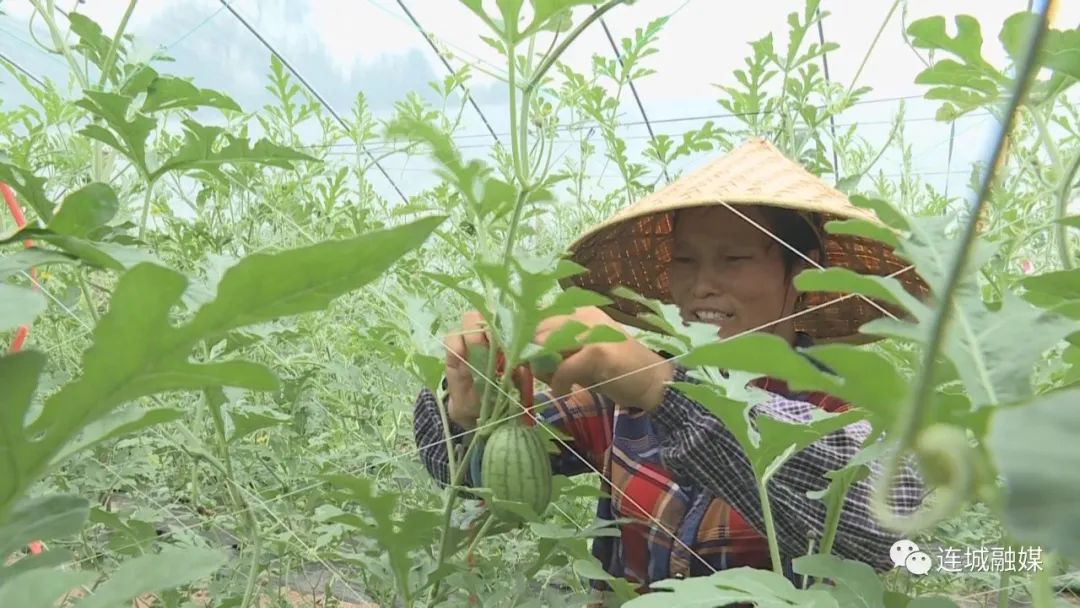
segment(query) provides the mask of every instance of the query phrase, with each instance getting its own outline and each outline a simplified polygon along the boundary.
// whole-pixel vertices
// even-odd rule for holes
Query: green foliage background
[[[21,232],[5,221],[0,266],[0,339],[33,323],[25,351],[0,357],[0,555],[14,555],[32,540],[46,540],[50,550],[0,567],[0,606],[50,606],[76,585],[92,592],[76,606],[116,606],[155,591],[165,606],[184,606],[191,589],[208,589],[215,606],[250,606],[260,596],[283,606],[278,587],[314,569],[330,575],[325,591],[391,605],[463,605],[473,595],[484,606],[581,605],[590,578],[606,578],[588,552],[588,539],[614,531],[592,522],[596,475],[557,480],[556,506],[527,525],[476,539],[468,534],[479,507],[437,487],[419,462],[412,439],[411,406],[420,385],[436,386],[444,357],[440,340],[468,306],[495,313],[512,358],[525,356],[522,339],[546,313],[596,301],[588,295],[552,289],[568,271],[555,257],[582,229],[657,187],[677,161],[720,154],[750,135],[764,136],[883,216],[891,237],[862,224],[833,227],[893,239],[940,296],[948,282],[957,239],[973,221],[962,199],[933,190],[913,172],[901,114],[883,148],[874,148],[855,126],[834,134],[828,123],[871,91],[829,83],[816,62],[826,50],[807,35],[823,15],[813,0],[790,16],[787,40],[758,39],[718,104],[743,122],[733,129],[707,123],[676,138],[660,134],[635,158],[618,134],[618,102],[631,80],[649,77],[648,59],[663,42],[663,18],[622,41],[623,62],[597,56],[588,74],[558,62],[539,38],[558,31],[566,45],[590,19],[580,0],[500,1],[496,12],[463,0],[492,30],[489,41],[507,60],[514,98],[510,148],[493,146],[489,162],[466,161],[455,144],[462,110],[451,101],[468,68],[432,85],[444,99],[441,107],[403,98],[392,121],[374,121],[361,90],[342,125],[272,57],[265,77],[275,103],[242,109],[228,94],[128,59],[127,41],[77,13],[64,17],[48,1],[32,0],[71,71],[74,86],[35,82],[5,62],[4,84],[28,91],[34,102],[0,114],[0,179],[12,186],[31,223]],[[691,366],[773,374],[841,392],[864,407],[877,432],[895,431],[923,412],[902,443],[942,473],[935,518],[917,531],[919,544],[953,546],[1041,545],[1046,548],[1046,572],[885,577],[822,554],[803,559],[801,573],[841,581],[836,588],[786,589],[770,572],[733,572],[674,585],[685,601],[755,600],[765,605],[911,606],[954,598],[1034,601],[1043,607],[1070,597],[1080,545],[1074,506],[1079,503],[1080,287],[1077,216],[1070,216],[1080,162],[1080,119],[1074,85],[1080,76],[1080,30],[1051,28],[1041,39],[1037,78],[1017,113],[953,298],[952,322],[930,364],[932,400],[913,401],[939,304],[909,302],[891,282],[832,272],[807,272],[799,286],[888,298],[911,314],[915,324],[879,322],[866,330],[893,338],[868,349],[821,348],[818,354],[841,372],[843,383],[804,370],[797,359],[753,338],[711,347],[675,337]],[[906,34],[931,60],[918,78],[943,124],[980,108],[1004,119],[1038,14],[1020,12],[1001,24],[934,18],[911,23]],[[395,140],[394,156],[436,159],[442,183],[401,203],[374,191],[370,142]],[[784,447],[807,439],[802,429],[761,429],[773,442],[754,457],[765,480]],[[610,192],[585,187],[585,165],[594,156],[608,159],[622,178]],[[933,423],[963,430],[971,445],[925,445]],[[555,131],[581,142],[576,156],[552,159]],[[1005,46],[1012,65],[990,65],[981,52],[991,41]],[[886,172],[876,163],[886,149],[900,151],[905,162]],[[672,604],[672,596],[654,593],[628,605]],[[318,131],[319,143],[300,145],[299,129]],[[730,403],[719,385],[702,402]],[[355,156],[330,154],[331,144],[350,146]],[[617,0],[601,10],[634,10]],[[971,168],[976,190],[984,167]]]

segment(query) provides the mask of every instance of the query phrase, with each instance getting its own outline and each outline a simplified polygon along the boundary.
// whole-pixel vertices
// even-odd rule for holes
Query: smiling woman
[[[810,221],[795,211],[773,207],[730,208],[721,206],[685,210],[673,213],[674,253],[668,269],[671,298],[682,312],[684,320],[717,324],[721,338],[728,338],[778,320],[785,315],[784,311],[796,306],[800,297],[791,284],[792,277],[808,266],[808,260],[818,261],[821,249],[820,238]],[[771,331],[793,343],[795,335],[793,321],[789,319],[775,325]]]
[[[557,475],[599,472],[606,497],[598,502],[597,515],[601,520],[631,519],[616,538],[596,538],[592,551],[610,574],[639,584],[639,592],[658,580],[702,575],[733,567],[777,568],[766,535],[772,523],[782,572],[795,581],[791,561],[825,536],[826,505],[806,495],[827,488],[829,472],[843,468],[861,449],[871,430],[864,421],[844,427],[799,450],[776,471],[768,485],[771,521],[764,511],[753,467],[735,435],[719,419],[670,383],[696,381],[681,364],[633,339],[618,321],[642,326],[624,302],[605,309],[587,308],[541,321],[533,341],[540,344],[572,320],[588,327],[607,326],[625,334],[625,341],[590,344],[569,353],[551,374],[536,374],[551,390],[536,397],[544,421],[573,437],[551,461]],[[852,236],[826,234],[822,224],[829,218],[875,219],[762,140],[751,140],[736,150],[646,198],[587,233],[570,248],[571,258],[589,270],[569,282],[607,295],[620,284],[677,306],[684,320],[716,324],[720,340],[755,331],[780,336],[797,349],[812,345],[817,337],[851,341],[859,325],[887,311],[875,302],[834,301],[839,314],[809,307],[791,282],[796,273],[809,266],[843,266],[859,272],[896,275],[912,291],[922,296],[925,285],[882,245]],[[871,478],[855,482],[843,504],[832,550],[841,557],[863,561],[881,571],[892,567],[888,551],[898,537],[877,523],[868,500],[879,465],[873,464]],[[447,338],[446,404],[454,436],[475,426],[480,406],[471,371],[463,362],[470,346],[486,343],[479,313],[465,315],[462,331]],[[777,379],[761,378],[752,383],[768,395],[753,411],[790,423],[808,422],[816,409],[840,413],[848,404],[828,394],[794,392]],[[424,389],[415,406],[416,439],[428,470],[445,484],[450,478],[437,397]],[[921,504],[922,482],[916,469],[902,466],[890,497],[890,506],[905,515]]]

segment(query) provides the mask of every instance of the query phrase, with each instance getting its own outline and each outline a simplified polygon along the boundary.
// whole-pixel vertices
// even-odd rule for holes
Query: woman
[[[799,294],[792,285],[793,276],[812,265],[843,265],[862,273],[895,274],[915,295],[925,295],[925,285],[879,242],[826,234],[821,226],[830,218],[876,219],[762,140],[752,141],[637,203],[587,233],[571,248],[572,259],[590,271],[567,282],[603,294],[618,286],[677,305],[684,320],[715,324],[721,340],[752,331],[773,333],[799,348],[824,340],[866,341],[856,329],[884,311],[879,305],[851,297],[823,306],[838,294]],[[627,341],[589,345],[567,357],[552,376],[539,378],[552,390],[537,397],[541,417],[573,438],[552,461],[557,474],[569,475],[596,470],[604,475],[603,490],[611,497],[599,500],[597,516],[603,519],[631,518],[639,522],[622,526],[620,538],[597,538],[592,551],[610,574],[644,585],[663,579],[702,575],[736,566],[771,568],[758,491],[747,457],[721,421],[669,384],[689,381],[684,368],[631,338],[619,322],[642,327],[632,303],[617,300],[609,309],[588,308],[542,322],[533,341],[540,343],[571,319],[589,326],[608,325],[628,335]],[[828,486],[827,472],[844,467],[861,446],[870,429],[863,423],[847,426],[793,455],[770,482],[770,496],[785,572],[794,579],[789,560],[806,553],[810,540],[820,541],[825,520],[825,504],[805,496]],[[836,555],[866,562],[879,571],[892,567],[888,551],[898,537],[876,524],[868,504],[872,479],[856,482],[847,496],[833,550]],[[462,330],[446,339],[448,410],[454,435],[475,426],[479,408],[471,372],[463,362],[468,344],[484,342],[478,313],[464,316]],[[436,478],[447,483],[446,448],[436,397],[425,389],[415,405],[416,439],[427,467]],[[847,404],[824,394],[795,394],[773,378],[754,383],[773,395],[757,412],[786,420],[806,420],[814,407],[840,412]],[[918,471],[906,467],[894,485],[891,504],[898,513],[912,512],[922,500]]]

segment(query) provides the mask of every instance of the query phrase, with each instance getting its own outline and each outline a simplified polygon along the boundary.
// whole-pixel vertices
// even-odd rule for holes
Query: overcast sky
[[[362,90],[375,111],[382,115],[409,91],[426,94],[427,82],[445,77],[445,69],[395,0],[235,0],[232,4],[345,116],[358,90]],[[617,41],[665,14],[671,18],[659,36],[659,52],[645,60],[656,73],[635,83],[656,132],[679,134],[704,122],[687,118],[723,113],[716,84],[734,84],[733,70],[740,68],[751,42],[772,31],[779,47],[786,41],[787,13],[803,9],[803,1],[761,0],[745,4],[710,0],[640,0],[633,6],[616,8],[604,19]],[[194,79],[200,85],[225,90],[249,110],[267,102],[268,52],[215,0],[141,0],[129,25],[144,53],[163,49],[177,60],[159,69]],[[859,123],[863,136],[884,139],[901,102],[891,98],[920,96],[925,92],[913,79],[924,66],[902,39],[902,16],[909,22],[930,15],[972,14],[983,24],[984,57],[1000,66],[1005,55],[996,38],[1002,22],[1009,14],[1027,9],[1027,0],[906,0],[907,14],[895,12],[857,82],[873,89],[866,99],[891,101],[861,104],[840,118],[840,124]],[[505,97],[497,80],[479,70],[503,72],[501,58],[480,39],[483,24],[456,0],[404,0],[421,25],[464,60],[478,66],[469,87],[498,132],[507,131]],[[937,103],[907,98],[907,138],[916,151],[916,166],[934,186],[964,187],[971,162],[981,158],[996,127],[986,114],[959,120],[951,175],[944,174],[949,128],[932,119]],[[822,9],[832,12],[823,23],[825,37],[841,47],[828,56],[831,79],[849,85],[892,4],[890,0],[822,0]],[[27,0],[0,0],[0,50],[36,74],[63,78],[65,63],[31,45],[27,25],[30,10]],[[563,60],[586,73],[593,54],[612,55],[602,28],[593,26],[570,49]],[[128,3],[122,0],[88,0],[79,8],[112,33]],[[490,143],[490,137],[472,109],[467,110],[464,142]],[[392,174],[419,184],[423,166],[393,159],[387,162]],[[1072,27],[1080,21],[1080,2],[1064,1],[1056,20],[1058,27]],[[648,132],[639,126],[626,128],[631,154],[642,145]],[[623,104],[624,122],[639,122],[642,116],[628,94]],[[17,100],[6,73],[0,72],[0,102]],[[618,185],[616,172],[610,168],[602,178]],[[692,158],[690,166],[706,161],[707,155]],[[733,125],[732,119],[718,119],[717,125]],[[65,8],[72,0],[56,0]]]

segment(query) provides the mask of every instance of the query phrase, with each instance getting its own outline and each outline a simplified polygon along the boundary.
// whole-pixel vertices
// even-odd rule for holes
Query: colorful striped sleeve
[[[660,433],[662,461],[679,477],[692,480],[707,487],[730,504],[764,537],[765,526],[757,485],[749,460],[733,434],[705,408],[669,385],[663,403],[650,414]],[[865,421],[852,424],[826,436],[793,455],[775,474],[767,486],[782,557],[788,559],[805,554],[811,537],[819,544],[823,535],[826,507],[824,503],[807,497],[807,492],[824,490],[830,481],[824,474],[844,467],[862,448],[871,427]],[[880,525],[871,511],[870,498],[872,484],[882,473],[882,464],[873,462],[870,477],[853,483],[844,501],[833,549],[838,556],[867,563],[879,571],[891,569],[890,549],[899,536]],[[923,495],[921,477],[915,467],[906,462],[897,476],[887,503],[894,513],[905,515],[918,509]],[[815,405],[776,396],[755,407],[757,413],[786,421],[808,421]],[[673,382],[696,382],[682,367],[677,366]]]
[[[575,385],[573,394],[559,399],[552,399],[550,393],[544,392],[536,394],[536,403],[544,405],[537,410],[539,419],[570,437],[555,442],[559,451],[552,460],[555,473],[569,476],[603,470],[606,453],[612,440],[614,403],[596,391],[584,390]]]

